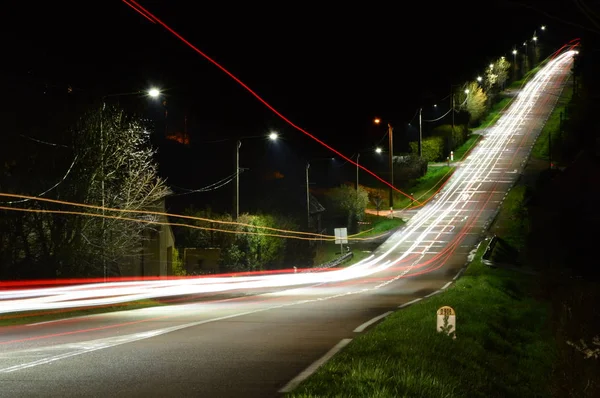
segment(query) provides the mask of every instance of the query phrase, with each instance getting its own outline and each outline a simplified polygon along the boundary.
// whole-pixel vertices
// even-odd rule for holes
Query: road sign
[[[335,242],[336,244],[340,244],[340,255],[344,255],[344,253],[343,244],[347,244],[348,243],[347,234],[347,228],[336,228],[334,229],[335,237]]]
[[[334,232],[335,234],[335,243],[337,244],[341,244],[348,243],[347,234],[347,228],[335,228]]]
[[[437,310],[437,331],[445,333],[450,336],[456,339],[456,316],[455,312],[453,308],[448,306],[443,306]]]

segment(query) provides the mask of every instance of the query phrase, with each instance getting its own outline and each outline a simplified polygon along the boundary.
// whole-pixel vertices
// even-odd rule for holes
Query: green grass
[[[490,110],[482,120],[479,125],[474,128],[477,129],[487,128],[496,123],[501,116],[503,111],[508,107],[513,98],[511,97],[504,97],[497,102],[491,106]]]
[[[436,167],[429,167],[426,174],[422,177],[416,180],[407,187],[402,190],[406,193],[410,194],[418,200],[421,201],[425,200],[435,193],[452,174],[455,169],[453,166],[440,166]],[[394,209],[401,209],[409,207],[413,204],[411,199],[401,194],[394,192]]]
[[[104,313],[119,311],[131,310],[143,308],[160,306],[165,304],[155,300],[142,300],[120,304],[116,304],[108,306],[104,306],[68,309],[63,310],[37,311],[32,311],[4,314],[0,314],[0,326],[10,326],[35,323],[82,316]]]
[[[362,225],[361,230],[366,232],[357,235],[357,237],[364,238],[378,236],[384,233],[397,228],[404,225],[404,221],[398,218],[391,219],[386,217],[379,216],[370,214],[365,214],[365,219],[362,221],[366,223]],[[385,211],[381,211],[380,214],[385,215],[386,213]]]
[[[531,79],[540,69],[546,62],[544,61],[526,73],[521,79],[513,81],[509,86],[508,88],[511,89],[519,89]]]
[[[531,153],[532,156],[541,159],[548,159],[550,147],[549,136],[552,141],[552,146],[558,148],[560,137],[560,114],[565,111],[566,108],[571,100],[573,92],[572,85],[566,85],[563,89],[554,109],[546,122],[535,143]],[[554,148],[552,150],[554,153]]]
[[[482,264],[480,258],[487,244],[482,244],[475,259],[470,265],[464,276],[444,292],[392,314],[367,333],[358,336],[343,350],[288,396],[299,398],[326,397],[549,397],[547,388],[555,354],[553,339],[545,325],[550,309],[525,293],[533,286],[531,277],[500,269],[491,269]],[[436,332],[436,310],[443,305],[453,306],[457,315],[457,340]]]
[[[369,214],[365,214],[364,220],[365,224],[361,225],[361,231],[367,231],[356,236],[360,238],[368,238],[380,236],[403,225],[404,221],[398,218],[391,219],[386,217]],[[333,260],[339,257],[341,252],[340,244],[331,241],[327,241],[319,244],[314,261],[314,265],[317,266]],[[363,241],[351,240],[350,245],[353,252],[353,257],[342,265],[351,265],[363,259],[370,254],[364,251],[371,245],[368,241],[363,244]],[[383,210],[380,214],[386,214]]]
[[[460,161],[464,159],[476,145],[482,137],[480,134],[470,134],[468,139],[458,148],[454,152],[454,161]]]

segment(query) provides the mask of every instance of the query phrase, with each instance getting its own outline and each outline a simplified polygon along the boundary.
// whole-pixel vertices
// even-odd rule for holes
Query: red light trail
[[[154,15],[134,0],[121,0],[127,5],[144,17],[154,23],[160,25],[197,53],[213,64],[239,84],[276,115],[292,127],[297,130],[306,135],[321,145],[325,147],[348,162],[356,166],[370,174],[391,188],[414,201],[418,204],[421,204],[418,200],[400,190],[362,165],[355,162],[351,159],[297,125],[290,120],[277,110],[264,99],[232,73],[199,49],[177,32],[159,19]]]

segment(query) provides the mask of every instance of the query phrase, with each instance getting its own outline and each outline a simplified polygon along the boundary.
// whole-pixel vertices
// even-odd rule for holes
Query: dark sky
[[[437,102],[449,93],[450,85],[474,77],[488,65],[490,59],[509,54],[514,45],[528,38],[543,24],[547,25],[546,40],[554,45],[572,39],[564,30],[566,25],[552,20],[537,11],[505,1],[467,2],[348,2],[337,5],[320,2],[221,2],[217,5],[206,2],[144,0],[141,4],[230,71],[296,124],[348,155],[372,146],[383,137],[385,130],[372,127],[373,116],[392,122],[399,137],[419,106]],[[199,164],[210,157],[230,159],[230,144],[208,142],[236,136],[255,136],[277,129],[284,137],[285,153],[305,159],[330,156],[329,152],[301,133],[289,127],[231,78],[158,25],[149,22],[120,1],[95,1],[37,3],[9,6],[5,17],[3,74],[18,87],[25,85],[37,92],[60,90],[70,84],[78,95],[90,99],[113,93],[136,91],[154,85],[162,89],[168,101],[170,130],[184,130],[184,116],[195,149],[205,151],[192,163]],[[245,148],[264,144],[248,143]],[[148,107],[161,107],[148,101]]]

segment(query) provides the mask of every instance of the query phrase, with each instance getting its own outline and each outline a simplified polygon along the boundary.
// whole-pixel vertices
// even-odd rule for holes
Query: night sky
[[[222,3],[157,1],[146,0],[140,3],[236,76],[292,121],[348,156],[360,151],[367,151],[384,138],[385,129],[372,125],[373,116],[393,123],[399,144],[418,107],[436,103],[450,92],[450,85],[474,78],[494,59],[502,55],[509,57],[513,46],[530,37],[543,23],[549,27],[544,36],[550,46],[556,47],[573,37],[565,33],[565,24],[554,21],[537,11],[507,1],[467,2],[420,2],[410,5],[406,2],[356,2],[337,6],[320,2],[282,2],[275,5]],[[269,156],[285,165],[293,159],[303,161],[336,156],[282,121],[231,78],[158,25],[151,23],[120,1],[89,1],[23,5],[18,10],[11,6],[3,35],[6,42],[3,72],[17,92],[25,87],[36,95],[50,95],[72,86],[73,94],[90,103],[106,94],[136,91],[155,85],[163,90],[168,108],[167,129],[172,132],[187,130],[193,143],[188,149],[172,150],[163,162],[168,163],[169,178],[179,184],[204,184],[229,174],[221,169],[231,166],[234,137],[262,135],[274,130],[283,136],[278,148],[256,139],[244,141],[244,162]],[[162,121],[161,105],[141,97],[135,107],[147,106],[159,126]],[[424,110],[424,117],[435,117]]]

